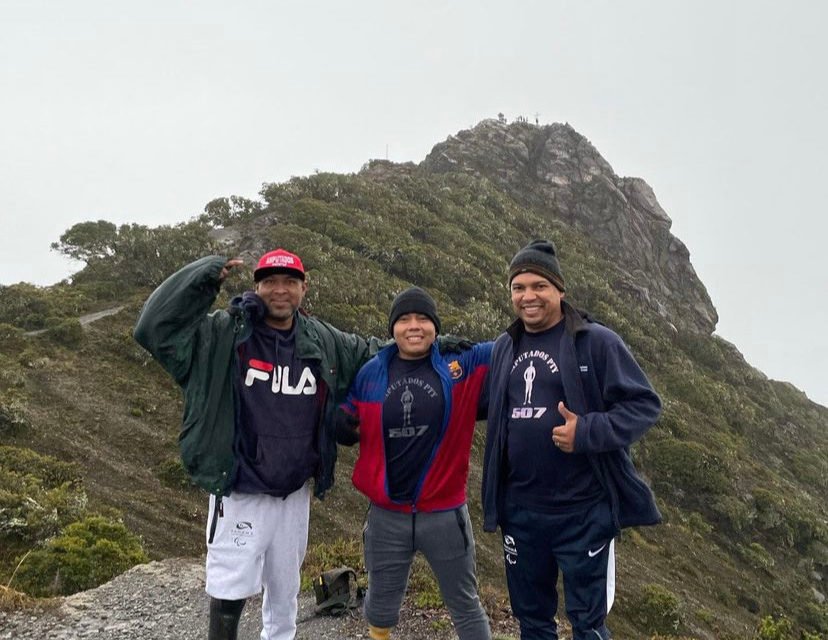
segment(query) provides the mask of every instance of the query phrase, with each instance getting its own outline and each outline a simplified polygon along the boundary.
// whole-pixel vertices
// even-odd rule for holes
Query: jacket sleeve
[[[341,402],[346,395],[357,373],[364,364],[383,347],[384,343],[377,338],[372,337],[367,340],[355,334],[342,332],[330,325],[327,325],[332,332],[335,341],[336,357],[338,370],[337,375],[337,387],[335,395],[337,402]]]
[[[360,414],[356,404],[359,402],[361,385],[364,379],[364,366],[357,374],[352,383],[345,399],[337,408],[335,419],[335,430],[337,443],[342,445],[351,446],[359,441]]]
[[[187,265],[165,280],[150,296],[145,303],[137,321],[133,334],[137,342],[148,351],[179,384],[183,384],[189,373],[199,328],[207,320],[207,313],[214,302],[220,287],[219,275],[227,259],[219,256],[209,256]]]
[[[475,344],[471,349],[470,357],[476,369],[480,367],[484,367],[485,375],[478,401],[476,420],[482,420],[487,417],[489,402],[489,367],[492,357],[494,340]]]
[[[358,430],[360,423],[358,415],[345,410],[345,405],[341,405],[336,409],[335,422],[335,430],[336,440],[339,445],[351,446],[359,442],[359,435]]]
[[[654,425],[661,411],[661,402],[641,368],[618,336],[613,335],[614,339],[607,341],[593,365],[598,368],[597,372],[603,406],[602,410],[587,413],[579,417],[575,437],[575,452],[580,453],[598,453],[626,448],[639,439]]]

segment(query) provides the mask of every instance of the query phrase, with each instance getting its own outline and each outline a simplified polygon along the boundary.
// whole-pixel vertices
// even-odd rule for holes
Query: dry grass
[[[4,585],[0,585],[0,610],[5,611],[13,611],[32,607],[38,601],[29,596]]]

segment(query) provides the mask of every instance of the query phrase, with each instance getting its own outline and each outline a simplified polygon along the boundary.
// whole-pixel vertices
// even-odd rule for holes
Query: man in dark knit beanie
[[[388,329],[395,342],[382,350],[361,369],[343,406],[336,434],[341,444],[361,444],[352,477],[354,486],[371,501],[364,531],[364,550],[369,586],[363,610],[371,640],[389,640],[397,623],[415,553],[422,553],[437,577],[442,597],[450,613],[459,640],[490,640],[491,633],[487,616],[479,598],[475,573],[475,547],[466,499],[471,444],[493,342],[475,344],[458,354],[441,353],[436,341],[442,327],[433,298],[421,288],[411,287],[396,296],[390,308]]]
[[[510,263],[509,272],[509,284],[518,274],[529,272],[543,276],[556,286],[559,291],[565,292],[564,280],[557,257],[555,245],[551,241],[545,240],[534,240],[517,252]]]
[[[660,400],[619,335],[577,311],[565,301],[565,284],[554,243],[535,239],[516,253],[508,266],[511,300],[517,319],[496,341],[490,366],[488,420],[482,489],[485,532],[500,527],[503,538],[505,568],[512,609],[521,626],[521,640],[549,640],[557,637],[558,569],[563,574],[564,598],[574,640],[608,640],[606,617],[614,600],[615,576],[614,538],[622,527],[656,524],[661,520],[650,489],[636,474],[627,449],[655,423],[660,411]]]
[[[393,338],[393,326],[401,316],[410,313],[419,313],[428,317],[434,325],[436,334],[440,334],[441,324],[436,308],[436,304],[432,297],[424,290],[416,286],[412,286],[398,294],[393,300],[389,316],[388,332]]]

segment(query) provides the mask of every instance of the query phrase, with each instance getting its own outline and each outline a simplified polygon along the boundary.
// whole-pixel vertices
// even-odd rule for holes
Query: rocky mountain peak
[[[488,119],[436,145],[420,165],[421,170],[436,172],[464,172],[486,178],[507,191],[514,200],[551,218],[560,220],[578,229],[621,266],[622,280],[611,284],[632,292],[645,304],[677,326],[709,335],[715,328],[718,317],[707,292],[690,262],[689,252],[683,243],[670,232],[672,221],[659,204],[651,187],[641,178],[619,177],[591,143],[568,124],[535,125],[524,121],[508,123],[503,120]]]

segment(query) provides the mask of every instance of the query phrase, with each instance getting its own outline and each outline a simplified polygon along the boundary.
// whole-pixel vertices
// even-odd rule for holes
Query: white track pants
[[[260,640],[291,640],[295,637],[298,605],[297,598],[300,588],[300,570],[307,548],[311,485],[307,485],[283,499],[261,494],[234,493],[223,499],[219,508],[215,496],[211,496],[207,532],[206,590],[211,597],[228,600],[246,599],[264,590],[262,610],[263,629]],[[214,537],[210,543],[211,530]]]

